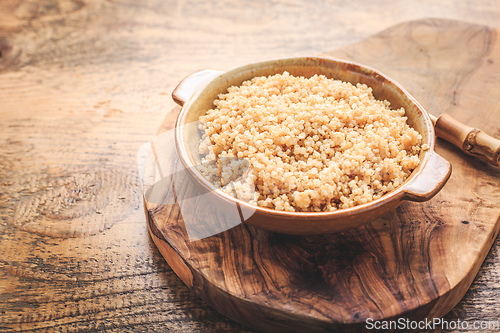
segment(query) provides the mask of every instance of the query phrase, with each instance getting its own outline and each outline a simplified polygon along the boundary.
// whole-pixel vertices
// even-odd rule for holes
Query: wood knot
[[[480,131],[477,129],[472,129],[467,135],[465,140],[464,141],[463,145],[462,150],[469,153],[473,150],[476,145],[476,141],[477,135]]]
[[[12,66],[17,62],[21,52],[19,48],[16,48],[11,45],[6,41],[2,39],[0,39],[0,70],[5,69]]]
[[[494,153],[494,157],[493,158],[497,166],[500,166],[500,147],[498,147]]]
[[[10,52],[12,49],[13,48],[4,41],[0,40],[0,58],[5,58],[8,52]]]
[[[30,189],[34,194],[28,196],[15,206],[14,225],[22,230],[57,237],[82,237],[97,234],[109,228],[117,222],[125,218],[138,208],[137,177],[118,172],[102,171],[95,173],[81,173],[63,177],[56,177],[37,180],[37,189]]]

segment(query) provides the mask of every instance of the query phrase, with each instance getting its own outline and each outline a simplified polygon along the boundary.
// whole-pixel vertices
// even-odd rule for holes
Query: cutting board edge
[[[212,293],[217,293],[216,299],[223,298],[245,312],[249,311],[248,308],[256,308],[258,314],[266,313],[262,320],[268,319],[269,311],[274,315],[276,320],[281,317],[283,321],[288,315],[293,315],[295,320],[300,316],[303,323],[314,322],[316,327],[324,326],[326,330],[334,327],[349,327],[362,325],[366,319],[349,322],[338,322],[314,316],[305,316],[301,313],[296,313],[273,307],[237,296],[233,295],[218,287],[203,273],[193,268],[183,259],[175,248],[168,242],[167,237],[149,213],[147,203],[143,197],[148,230],[153,241],[166,261],[179,278],[205,302],[217,311],[228,317],[249,327],[260,329],[267,329],[269,325],[255,325],[255,321],[250,322],[241,317],[237,317],[227,312],[225,307],[218,307],[206,293],[206,286],[210,287]],[[399,313],[384,317],[374,318],[376,320],[393,320],[399,318],[413,318],[412,313],[419,312],[424,308],[433,307],[420,319],[442,317],[452,310],[463,297],[472,283],[477,274],[500,230],[500,216],[496,224],[496,230],[492,231],[490,239],[483,247],[481,258],[475,261],[472,267],[457,284],[444,293],[426,303]],[[204,288],[200,288],[195,282],[201,281]],[[288,327],[283,327],[284,331],[290,330]],[[277,325],[274,320],[272,325]],[[250,317],[256,318],[255,314]]]
[[[474,281],[488,254],[492,249],[493,244],[500,233],[500,215],[495,222],[494,227],[488,235],[488,240],[484,242],[482,247],[478,252],[480,254],[471,266],[471,267],[457,283],[446,292],[439,296],[443,301],[438,304],[430,311],[431,315],[428,318],[441,318],[453,309],[461,300],[463,298]],[[452,295],[454,293],[457,295]]]

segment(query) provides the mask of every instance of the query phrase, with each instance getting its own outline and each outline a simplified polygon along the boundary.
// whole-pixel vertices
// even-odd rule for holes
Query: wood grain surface
[[[281,235],[260,230],[241,224],[225,232],[192,242],[188,217],[197,216],[197,228],[205,228],[226,217],[208,200],[192,200],[187,207],[179,201],[200,194],[188,176],[176,175],[170,187],[160,182],[163,192],[162,199],[151,202],[146,194],[146,205],[152,237],[171,266],[183,281],[215,309],[245,325],[272,332],[280,331],[289,332],[366,331],[365,323],[368,318],[377,320],[401,318],[419,321],[434,317],[441,318],[455,306],[469,287],[500,229],[500,170],[464,154],[440,139],[436,150],[452,163],[454,171],[447,185],[434,199],[424,203],[406,202],[397,209],[370,225],[339,234],[306,237]],[[500,45],[496,45],[496,37],[500,30],[454,21],[426,20],[401,24],[351,46],[329,54],[368,64],[375,68],[382,66],[411,90],[420,93],[419,99],[433,114],[444,109],[460,119],[471,115],[486,132],[499,133],[499,122],[488,120],[488,116],[500,117],[500,107],[483,97],[495,95],[500,83]],[[174,150],[162,163],[180,164]],[[156,144],[156,150],[168,150],[172,143],[167,140]],[[153,174],[158,166],[151,158],[146,173]],[[166,122],[171,124],[175,114],[168,114]],[[161,167],[166,170],[179,170],[179,166]],[[397,67],[392,64],[391,59],[397,59]],[[450,57],[456,58],[450,65]]]
[[[241,332],[250,330],[222,316],[206,305],[173,273],[149,238],[143,212],[136,166],[136,153],[140,146],[153,136],[165,116],[174,106],[169,94],[181,79],[193,71],[205,68],[225,69],[245,63],[273,58],[325,52],[360,40],[402,21],[432,17],[458,19],[494,26],[500,21],[500,9],[495,1],[350,1],[312,2],[304,0],[263,2],[228,1],[147,1],[5,0],[0,2],[0,249],[0,331],[51,332],[123,331]],[[498,240],[465,298],[446,318],[497,320],[499,316],[500,265]],[[459,120],[475,126],[483,122],[470,114]],[[457,105],[474,106],[474,100],[461,95]],[[390,63],[397,65],[397,58],[376,67],[390,74]],[[499,114],[493,112],[487,116],[492,127]],[[419,99],[426,94],[412,91]],[[490,134],[497,135],[488,128],[481,127]]]

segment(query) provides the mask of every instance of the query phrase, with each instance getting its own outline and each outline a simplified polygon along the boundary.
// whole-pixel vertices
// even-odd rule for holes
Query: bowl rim
[[[434,152],[435,140],[434,126],[427,112],[419,102],[401,85],[383,73],[371,67],[354,62],[331,57],[317,56],[308,56],[306,57],[289,57],[251,63],[246,65],[234,67],[227,71],[220,71],[217,75],[203,81],[196,89],[189,99],[184,102],[178,115],[175,126],[175,144],[179,158],[186,169],[189,177],[203,187],[207,191],[213,193],[226,203],[239,205],[239,209],[243,207],[260,213],[286,219],[312,220],[330,218],[347,218],[352,215],[356,215],[363,211],[368,211],[396,200],[403,201],[403,200],[416,201],[406,191],[409,185],[415,182],[422,173],[433,154],[438,155]],[[429,146],[419,164],[402,185],[397,188],[370,202],[347,208],[338,209],[334,211],[310,212],[298,212],[280,211],[255,205],[233,197],[217,188],[200,173],[191,159],[183,139],[183,128],[190,108],[193,103],[203,92],[206,87],[218,77],[235,74],[254,67],[268,67],[279,62],[291,62],[301,60],[307,62],[318,62],[318,66],[324,62],[337,63],[345,65],[357,70],[352,72],[363,73],[380,78],[392,85],[414,105],[424,120],[425,127],[422,132],[427,132],[427,142],[421,143]]]

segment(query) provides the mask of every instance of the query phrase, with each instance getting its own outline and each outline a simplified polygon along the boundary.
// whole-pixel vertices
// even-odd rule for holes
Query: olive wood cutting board
[[[245,325],[268,331],[324,332],[329,331],[364,331],[367,318],[376,320],[404,318],[414,320],[443,316],[457,304],[471,284],[496,237],[500,226],[500,170],[465,154],[447,142],[437,138],[436,151],[453,164],[452,176],[442,191],[426,203],[403,203],[400,207],[370,224],[341,234],[302,237],[271,233],[241,224],[217,235],[190,242],[179,206],[175,201],[176,191],[194,191],[187,177],[178,176],[174,187],[165,188],[162,199],[154,203],[144,201],[151,236],[168,263],[181,279],[207,303],[221,313]],[[497,38],[500,29],[454,21],[429,19],[404,23],[388,29],[361,42],[325,54],[337,58],[355,61],[378,69],[404,86],[434,117],[446,112],[458,120],[498,138],[500,133],[500,43]],[[217,220],[216,207],[198,207],[195,199],[193,205],[195,212]],[[163,132],[172,128],[179,108],[168,114],[159,131]],[[169,159],[174,167],[178,162],[173,153]]]

